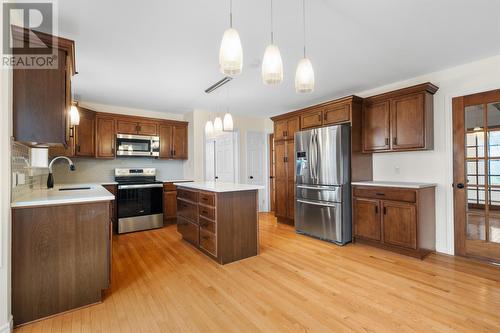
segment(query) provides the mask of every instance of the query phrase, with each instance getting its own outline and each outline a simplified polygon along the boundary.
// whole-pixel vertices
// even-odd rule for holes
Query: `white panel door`
[[[224,133],[216,138],[215,153],[216,151],[216,180],[224,182],[236,182],[235,161],[235,138],[233,133]]]
[[[215,149],[215,141],[213,140],[208,140],[206,141],[205,150],[205,180],[208,181],[213,181],[215,180],[216,172]]]
[[[246,173],[247,177],[246,181],[248,184],[259,185],[267,187],[266,177],[267,173],[266,146],[266,137],[264,133],[260,132],[248,132],[246,139],[246,149],[247,153],[246,160]],[[266,189],[259,190],[259,207],[261,211],[266,210],[267,195]]]

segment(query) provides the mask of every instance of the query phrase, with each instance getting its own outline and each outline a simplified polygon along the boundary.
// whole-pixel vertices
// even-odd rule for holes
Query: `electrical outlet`
[[[18,173],[17,176],[17,185],[25,185],[26,183],[26,178],[24,173]]]

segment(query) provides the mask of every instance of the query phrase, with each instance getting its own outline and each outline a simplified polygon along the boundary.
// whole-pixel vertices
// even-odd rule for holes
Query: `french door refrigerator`
[[[296,171],[296,197],[295,224],[297,232],[341,245],[345,244],[351,241],[350,162],[350,124],[345,124],[297,132],[295,137]]]

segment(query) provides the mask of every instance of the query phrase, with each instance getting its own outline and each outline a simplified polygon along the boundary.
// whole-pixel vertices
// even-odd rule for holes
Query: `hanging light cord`
[[[271,44],[274,44],[274,37],[273,20],[273,0],[270,1],[271,7]]]
[[[233,25],[233,19],[232,14],[233,16],[232,11],[232,0],[230,0],[230,26],[232,29]]]
[[[306,57],[306,32],[305,13],[305,0],[302,0],[303,6],[303,32],[304,46],[303,50],[304,56],[305,59]]]

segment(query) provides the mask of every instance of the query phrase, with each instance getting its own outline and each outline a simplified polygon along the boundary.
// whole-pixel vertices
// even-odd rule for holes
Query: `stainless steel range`
[[[115,171],[115,180],[118,184],[117,207],[118,220],[117,233],[122,233],[159,228],[163,226],[163,183],[156,180],[156,168],[141,168],[127,169],[117,168]]]

